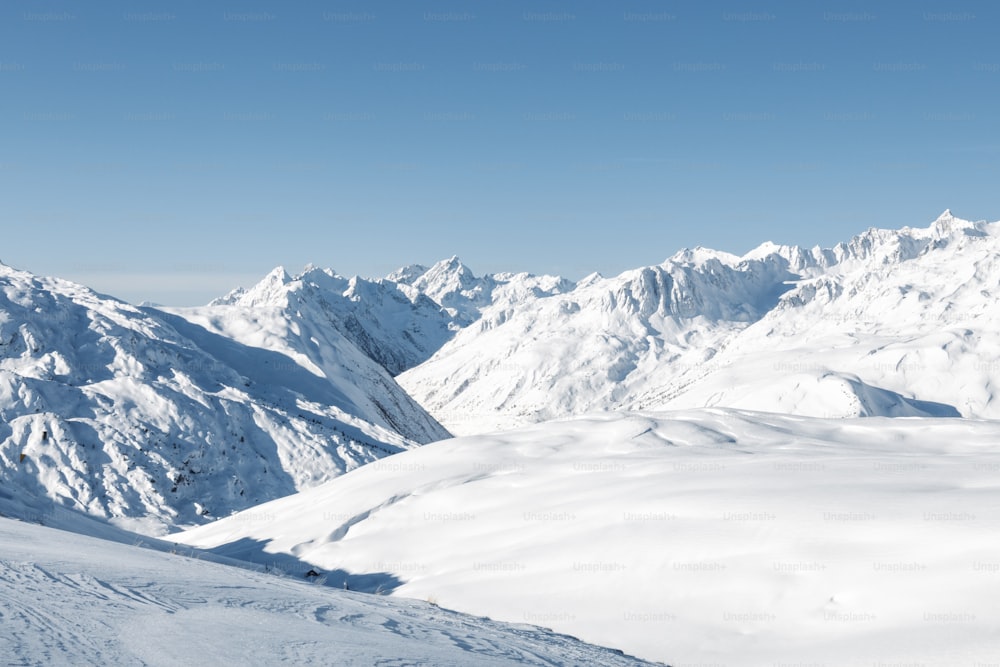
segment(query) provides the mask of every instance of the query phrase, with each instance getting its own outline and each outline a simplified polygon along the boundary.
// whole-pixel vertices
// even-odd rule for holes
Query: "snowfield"
[[[1000,422],[953,419],[822,419],[713,409],[650,414],[597,414],[505,432],[438,442],[375,462],[313,489],[169,538],[234,558],[310,567],[405,597],[437,600],[441,606],[505,621],[539,623],[584,640],[675,665],[871,664],[974,665],[1000,656],[1000,541]]]
[[[277,665],[350,665],[359,667],[417,665],[637,665],[646,663],[532,626],[504,624],[443,610],[422,601],[394,599],[338,590],[316,583],[252,571],[189,557],[0,518],[0,663],[7,665]]]

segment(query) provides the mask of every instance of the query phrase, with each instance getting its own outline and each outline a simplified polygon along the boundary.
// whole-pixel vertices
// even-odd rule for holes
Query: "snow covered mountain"
[[[279,559],[362,582],[373,573],[391,573],[401,582],[392,595],[437,600],[442,606],[505,621],[530,621],[644,658],[676,664],[774,665],[985,664],[1000,652],[1000,613],[995,603],[1000,587],[996,529],[1000,523],[1000,422],[953,419],[824,419],[713,409],[662,413],[601,413],[499,433],[437,442],[362,467],[328,483],[169,538],[257,564]]]
[[[1000,517],[1000,420],[1000,369],[1000,223],[962,221],[946,212],[927,228],[869,231],[831,249],[763,245],[741,257],[702,248],[681,251],[660,265],[577,282],[525,274],[475,275],[456,258],[369,281],[311,268],[294,277],[282,269],[203,308],[137,308],[62,280],[41,278],[0,265],[0,514],[122,541],[121,527],[151,535],[185,529],[171,538],[226,558],[301,573],[315,568],[328,585],[423,599],[502,621],[542,625],[644,657],[684,664],[954,664],[957,658],[983,664],[998,652],[998,558],[993,536]],[[0,520],[0,596],[14,605],[16,626],[0,624],[0,653],[28,661],[67,655],[167,663],[218,653],[323,661],[332,644],[311,639],[315,627],[356,648],[359,665],[396,654],[443,664],[508,662],[626,664],[630,659],[531,628],[491,624],[410,603],[361,598],[253,577],[234,594],[231,575],[147,556]],[[280,629],[251,644],[204,641],[203,627],[223,634],[272,624]],[[188,646],[127,642],[159,627],[199,638]],[[457,433],[475,433],[555,419],[518,430],[451,440],[441,422]],[[67,630],[66,604],[86,622],[83,636]],[[110,571],[99,559],[125,561],[124,572]],[[160,568],[165,580],[151,583],[147,571]],[[247,612],[227,621],[234,603]]]
[[[292,276],[279,266],[251,289],[238,289],[226,296],[211,302],[211,306],[227,305],[251,309],[270,308],[283,310],[289,320],[303,322],[316,329],[332,329],[347,339],[390,373],[395,375],[427,359],[451,337],[451,317],[435,302],[421,293],[402,289],[391,281],[343,277],[328,269],[307,268],[301,275]]]
[[[498,273],[478,277],[455,256],[427,268],[421,265],[409,265],[389,274],[388,280],[408,286],[417,293],[428,296],[447,310],[454,319],[454,329],[462,328],[479,319],[482,310],[488,307],[508,310],[530,300],[565,292],[576,287],[572,281],[549,275],[537,276],[526,273]]]
[[[428,268],[420,265],[404,266],[384,279],[346,278],[329,269],[307,268],[303,273],[292,276],[282,267],[276,268],[258,284],[248,289],[240,288],[213,302],[209,306],[233,306],[255,310],[263,308],[282,309],[290,321],[303,322],[317,330],[328,328],[336,330],[394,376],[425,361],[448,341],[456,331],[478,319],[482,307],[512,308],[528,299],[552,295],[573,288],[573,283],[556,277],[506,273],[476,277],[456,256]]]
[[[688,387],[672,380],[635,397],[635,404],[675,407],[719,405],[823,416],[862,415],[931,415],[1000,418],[995,388],[1000,385],[1000,286],[1000,223],[975,223],[955,218],[947,211],[927,229],[871,230],[832,250],[833,262],[821,272],[799,271],[803,277],[766,316],[733,338],[712,366],[687,375]]]
[[[365,463],[446,436],[446,432],[402,391],[386,371],[334,330],[311,331],[267,313],[213,311],[194,314],[188,319],[151,308],[137,308],[59,279],[41,278],[0,264],[0,482],[8,493],[50,498],[96,516],[110,518],[151,533],[171,527],[201,523],[316,484]],[[288,348],[289,328],[314,351],[309,359]]]
[[[0,654],[5,665],[268,665],[283,664],[369,667],[373,665],[434,665],[454,667],[516,665],[641,665],[647,663],[536,627],[500,623],[446,611],[424,601],[394,599],[339,590],[291,577],[252,571],[205,560],[199,552],[167,553],[151,548],[118,543],[0,518],[0,597],[3,601],[0,629]]]
[[[700,248],[679,252],[661,265],[626,272],[614,278],[589,277],[569,291],[483,308],[479,319],[462,330],[427,361],[397,377],[401,385],[455,434],[483,432],[599,409],[657,409],[714,405],[818,416],[1000,416],[993,388],[1000,385],[1000,308],[1000,225],[962,221],[947,211],[926,229],[870,230],[832,249],[787,247],[767,243],[741,257]]]

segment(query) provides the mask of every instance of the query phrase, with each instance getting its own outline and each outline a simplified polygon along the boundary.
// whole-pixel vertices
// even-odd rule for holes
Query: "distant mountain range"
[[[462,329],[427,361],[396,378],[405,389],[454,433],[477,433],[596,410],[685,408],[717,406],[825,417],[872,416],[1000,416],[995,390],[1000,384],[1000,224],[958,220],[948,210],[927,228],[867,231],[831,249],[807,249],[766,243],[741,257],[701,248],[679,252],[662,264],[626,272],[614,278],[589,277],[569,290],[483,307],[478,320]]]

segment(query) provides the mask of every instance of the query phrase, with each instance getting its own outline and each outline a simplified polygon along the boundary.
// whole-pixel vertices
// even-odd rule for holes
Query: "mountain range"
[[[7,496],[41,497],[151,533],[206,521],[312,486],[360,465],[449,435],[399,387],[389,373],[335,330],[290,317],[288,311],[214,306],[183,313],[136,307],[62,280],[43,278],[0,265],[0,481]]]
[[[995,306],[1000,290],[1000,225],[960,220],[947,211],[928,227],[892,231],[871,229],[831,249],[810,249],[766,243],[740,257],[701,248],[679,252],[660,265],[625,272],[613,278],[589,277],[567,291],[522,301],[512,310],[506,305],[482,308],[480,319],[462,329],[427,361],[396,378],[405,389],[454,433],[479,433],[597,410],[729,407],[825,417],[876,416],[957,416],[991,418],[1000,416],[994,389],[1000,381],[1000,311]]]
[[[960,220],[947,211],[927,227],[867,231],[831,249],[764,244],[742,256],[701,248],[680,251],[662,263],[607,278],[594,274],[576,282],[552,276],[503,273],[478,277],[455,256],[429,267],[409,265],[382,279],[346,278],[332,270],[309,267],[296,276],[279,267],[260,281],[198,308],[138,308],[64,281],[0,267],[0,410],[3,483],[91,513],[157,532],[200,523],[312,486],[380,457],[446,437],[502,429],[598,410],[664,410],[715,406],[821,417],[912,416],[995,418],[1000,412],[994,389],[1000,381],[1000,315],[994,305],[1000,289],[1000,225]]]

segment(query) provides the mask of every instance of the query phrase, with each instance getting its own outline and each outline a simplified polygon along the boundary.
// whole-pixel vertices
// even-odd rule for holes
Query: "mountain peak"
[[[438,262],[431,269],[465,272],[470,270],[466,267],[457,255],[453,255],[449,258]]]
[[[430,267],[420,264],[410,264],[401,267],[389,274],[386,278],[392,282],[410,285],[428,271]]]
[[[426,290],[429,286],[450,283],[457,280],[457,284],[463,287],[468,287],[477,280],[475,274],[461,261],[456,254],[451,257],[440,261],[435,264],[413,284]]]
[[[715,260],[727,265],[733,265],[739,262],[740,258],[728,252],[707,248],[699,245],[692,248],[685,248],[677,252],[664,263],[684,264],[688,265],[701,264],[707,261]]]
[[[977,223],[954,216],[949,208],[947,209],[930,225],[929,230],[934,238],[945,238],[957,233],[967,236],[980,236],[984,234],[981,223]]]
[[[288,273],[284,266],[279,265],[270,271],[261,282],[286,284],[292,280],[291,276]]]
[[[743,255],[742,259],[762,259],[771,255],[780,254],[785,251],[786,247],[778,244],[772,241],[765,241]]]

